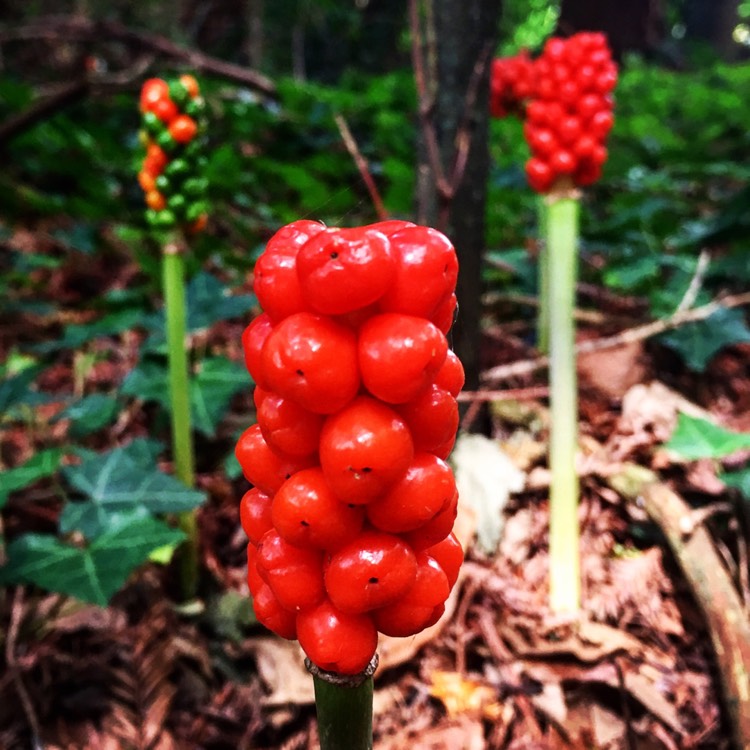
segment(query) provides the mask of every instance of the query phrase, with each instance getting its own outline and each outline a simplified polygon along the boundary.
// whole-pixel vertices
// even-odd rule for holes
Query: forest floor
[[[382,639],[375,697],[375,746],[380,750],[589,748],[635,750],[719,750],[730,746],[731,729],[724,712],[710,637],[700,609],[662,535],[637,501],[627,499],[616,479],[625,467],[642,466],[695,506],[706,507],[727,495],[713,461],[682,462],[660,447],[671,435],[679,412],[709,415],[727,428],[750,431],[750,346],[725,347],[699,377],[655,342],[637,342],[580,358],[581,524],[582,611],[579,620],[557,616],[548,610],[547,502],[545,372],[542,368],[492,385],[502,391],[477,407],[468,395],[464,428],[493,438],[508,458],[508,484],[519,483],[488,527],[500,536],[495,552],[483,551],[474,534],[488,531],[477,505],[463,498],[457,528],[468,558],[443,620],[428,631],[411,639]],[[25,586],[0,591],[5,668],[0,674],[0,749],[170,749],[317,748],[312,683],[296,643],[282,641],[249,622],[244,535],[237,517],[245,480],[229,481],[220,468],[237,427],[252,421],[250,392],[238,395],[217,441],[200,441],[198,484],[210,497],[199,513],[204,594],[200,608],[176,605],[176,568],[150,565],[133,576],[105,609]],[[46,295],[73,308],[103,288],[125,287],[138,270],[125,259],[116,267],[89,261],[40,272]],[[528,309],[508,306],[493,310],[483,352],[485,369],[533,358]],[[54,530],[61,505],[54,484],[42,483],[12,497],[4,511],[5,538],[30,530]],[[131,331],[97,341],[99,356],[84,385],[101,390],[117,386],[137,360],[139,333]],[[0,452],[7,466],[29,458],[41,437],[65,438],[66,421],[49,422],[60,407],[53,402],[37,407],[37,435],[20,425],[0,431]],[[18,342],[42,341],[58,333],[62,320],[15,314],[0,319],[0,362]],[[97,439],[103,448],[149,434],[149,411],[136,404]],[[218,323],[207,332],[203,346],[241,362],[240,337],[246,320]],[[41,375],[38,387],[62,395],[72,392],[77,378],[73,357],[63,357]],[[703,515],[720,555],[731,566],[740,536],[725,515]],[[624,327],[599,303],[604,327],[581,323],[581,337],[597,337]]]

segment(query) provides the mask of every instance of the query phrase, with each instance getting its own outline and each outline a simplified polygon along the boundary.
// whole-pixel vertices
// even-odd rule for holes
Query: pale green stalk
[[[550,605],[554,612],[577,612],[580,604],[580,580],[578,502],[579,490],[575,464],[578,441],[578,405],[576,372],[574,311],[578,248],[578,198],[552,194],[547,205],[546,242],[548,276],[550,365],[549,370],[550,394],[550,435],[549,462],[551,474],[550,497]]]
[[[547,211],[546,196],[539,195],[537,202],[538,243],[537,264],[537,278],[538,286],[537,290],[539,306],[537,312],[537,350],[542,354],[548,354],[549,350],[549,292],[548,288],[549,270],[548,265],[549,259],[547,249]]]

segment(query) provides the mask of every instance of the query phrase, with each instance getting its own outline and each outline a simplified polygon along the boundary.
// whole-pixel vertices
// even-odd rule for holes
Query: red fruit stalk
[[[334,229],[303,219],[281,229],[272,237],[254,269],[254,289],[263,310],[242,335],[246,364],[256,386],[257,422],[242,435],[235,451],[247,480],[254,486],[241,500],[240,517],[248,538],[248,580],[258,621],[284,638],[296,638],[317,669],[346,676],[360,675],[374,659],[379,633],[409,637],[438,621],[464,556],[452,531],[457,505],[456,483],[446,460],[455,440],[458,423],[456,396],[463,384],[462,365],[448,348],[446,335],[452,323],[458,265],[454,247],[441,233],[406,222],[390,221],[354,229]]]

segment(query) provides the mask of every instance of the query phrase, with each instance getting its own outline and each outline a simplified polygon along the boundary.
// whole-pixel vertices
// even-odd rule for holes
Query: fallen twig
[[[687,538],[683,532],[684,518],[691,518],[691,510],[682,498],[662,483],[654,483],[644,487],[641,496],[645,509],[654,522],[661,528],[705,618],[717,662],[717,671],[723,688],[726,708],[732,725],[734,739],[738,750],[750,749],[750,626],[736,590],[729,579],[706,527],[697,527]]]
[[[612,336],[584,341],[575,346],[576,355],[587,354],[641,341],[689,323],[705,320],[719,310],[732,308],[750,304],[750,291],[716,300],[697,308],[676,312],[670,317],[625,330]],[[546,367],[549,361],[548,357],[539,357],[531,360],[524,360],[491,368],[481,373],[480,378],[485,383],[496,382],[531,373]]]

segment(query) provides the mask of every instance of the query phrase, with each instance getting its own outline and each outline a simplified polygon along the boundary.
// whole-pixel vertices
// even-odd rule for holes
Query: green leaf
[[[739,450],[750,448],[750,433],[740,433],[727,430],[713,422],[699,418],[692,417],[680,412],[676,427],[671,437],[664,447],[688,460],[696,460],[704,458],[723,458]]]
[[[147,320],[147,314],[140,308],[131,308],[110,313],[90,323],[69,325],[65,327],[62,338],[54,341],[44,342],[34,346],[33,350],[42,353],[48,353],[58,351],[62,349],[77,349],[95,338],[115,335],[136,327],[145,327]]]
[[[162,405],[165,409],[169,409],[168,373],[166,367],[163,363],[155,361],[149,359],[141,362],[126,376],[121,387],[121,393],[147,402],[151,400]]]
[[[35,402],[35,396],[41,395],[30,389],[32,383],[43,368],[37,366],[35,367],[28,367],[17,374],[0,381],[0,416],[6,417],[11,408],[23,404],[28,404],[33,405]]]
[[[0,509],[4,506],[10,494],[26,487],[41,479],[51,476],[58,470],[63,453],[61,448],[51,448],[39,451],[22,465],[2,472],[2,485],[0,489]]]
[[[671,332],[666,333],[659,337],[660,341],[680,354],[688,367],[694,371],[703,372],[715,354],[726,346],[750,341],[750,332],[745,321],[744,313],[738,309],[721,308],[705,320],[688,324]]]
[[[193,425],[194,429],[210,437],[214,436],[217,427],[226,412],[232,397],[243,389],[251,387],[251,382],[244,366],[223,357],[207,358],[200,365],[198,371],[190,380],[190,400]],[[123,394],[158,403],[169,412],[171,407],[169,399],[167,367],[163,364],[148,359],[128,374],[123,383],[121,390]]]
[[[63,542],[53,535],[29,533],[14,540],[7,547],[8,563],[0,571],[0,583],[23,582],[33,583],[46,590],[69,595],[86,602],[106,606],[110,599],[123,585],[132,571],[145,562],[152,551],[164,546],[175,544],[185,537],[183,533],[143,513],[131,512],[110,515],[108,529],[87,547],[78,547]]]
[[[209,437],[214,437],[217,427],[224,415],[233,396],[240,391],[252,387],[245,366],[222,357],[216,357],[204,360],[198,373],[191,381],[190,398],[194,428]]]
[[[110,424],[116,419],[119,409],[119,405],[116,398],[99,393],[95,393],[78,400],[56,415],[50,422],[54,423],[63,419],[72,420],[68,431],[70,436],[74,438],[80,438],[97,431]]]
[[[107,453],[97,454],[86,459],[78,466],[65,467],[62,472],[69,484],[78,490],[86,497],[86,501],[67,503],[60,516],[60,530],[65,534],[77,529],[88,539],[98,538],[108,527],[112,514],[121,511],[141,510],[153,514],[177,513],[195,508],[205,500],[205,493],[189,488],[177,479],[160,471],[153,466],[146,466],[131,456],[127,449],[116,449]]]

